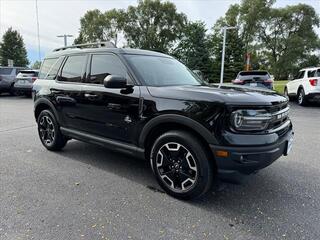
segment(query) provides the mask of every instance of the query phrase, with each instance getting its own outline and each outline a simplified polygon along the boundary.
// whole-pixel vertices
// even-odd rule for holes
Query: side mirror
[[[127,85],[127,81],[125,77],[118,75],[108,75],[104,80],[104,85],[106,88],[123,89],[128,87]]]

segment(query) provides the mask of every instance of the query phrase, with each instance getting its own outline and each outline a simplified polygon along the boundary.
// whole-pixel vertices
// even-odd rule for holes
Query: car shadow
[[[142,159],[139,159],[134,156],[130,155],[119,153],[97,145],[71,140],[64,149],[60,152],[55,153],[71,160],[78,161],[103,170],[120,176],[136,182],[143,185],[156,185],[150,166],[149,162]]]
[[[295,230],[306,229],[305,223],[298,223],[298,218],[293,215],[297,212],[291,212],[291,208],[296,208],[297,202],[305,202],[305,199],[301,199],[293,193],[292,188],[304,188],[297,182],[292,181],[293,178],[283,177],[283,171],[284,167],[293,176],[303,176],[298,167],[284,166],[275,164],[255,175],[251,175],[242,184],[233,184],[220,182],[219,187],[214,187],[202,198],[183,203],[191,206],[200,208],[214,214],[218,214],[223,216],[228,219],[228,227],[232,228],[244,226],[250,230],[254,236],[261,234],[261,226],[264,226],[272,231],[279,231],[279,226],[288,219],[298,226],[295,226]],[[158,185],[151,171],[149,162],[144,160],[138,159],[133,156],[117,153],[98,146],[71,140],[64,150],[56,153],[72,161],[78,161],[103,170],[130,180],[142,185],[150,190],[162,194],[163,192]],[[280,233],[287,234],[288,229],[285,229]],[[296,217],[296,222],[291,219]]]

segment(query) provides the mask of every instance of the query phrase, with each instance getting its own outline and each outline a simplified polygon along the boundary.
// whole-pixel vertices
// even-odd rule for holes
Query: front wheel
[[[40,114],[37,121],[38,127],[38,133],[41,141],[44,146],[45,147],[49,150],[54,151],[61,150],[66,144],[68,140],[61,132],[59,128],[59,126],[56,119],[54,115],[51,111],[47,110],[43,110]]]
[[[14,84],[13,84],[10,86],[9,93],[11,96],[16,96],[17,95],[15,89],[14,88]]]
[[[160,186],[169,194],[177,198],[186,200],[198,197],[206,193],[211,187],[213,180],[213,173],[212,160],[208,155],[206,150],[195,136],[183,131],[170,131],[160,136],[155,142],[151,151],[151,165],[156,178]]]

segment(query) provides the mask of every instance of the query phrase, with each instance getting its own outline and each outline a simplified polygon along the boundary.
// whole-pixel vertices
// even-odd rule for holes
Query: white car
[[[310,100],[316,100],[320,101],[320,67],[313,67],[311,68],[307,68],[301,69],[295,78],[287,83],[284,90],[284,95],[288,97],[290,101],[294,98],[296,98],[299,105],[306,105],[309,101]]]

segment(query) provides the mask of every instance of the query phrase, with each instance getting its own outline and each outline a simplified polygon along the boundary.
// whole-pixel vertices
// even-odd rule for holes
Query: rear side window
[[[0,74],[3,75],[10,75],[12,72],[13,68],[0,68]]]
[[[308,71],[308,78],[313,77],[315,76],[316,70],[312,70],[314,71]]]
[[[304,78],[305,71],[300,71],[295,78],[296,79],[300,79]]]
[[[86,63],[86,56],[84,55],[77,55],[75,56],[69,56],[66,61],[62,69],[61,74],[59,77],[59,81],[74,82],[81,82],[82,77],[84,72],[84,70]]]
[[[103,84],[103,82],[106,76],[111,75],[119,75],[128,78],[126,69],[118,57],[115,56],[110,54],[98,54],[92,56],[90,77],[88,82],[98,84]]]
[[[58,71],[63,60],[63,57],[59,57],[61,58],[55,58],[45,59],[43,63],[42,64],[39,74],[39,78],[42,79],[52,80],[56,78]],[[37,71],[36,74],[38,74]]]

